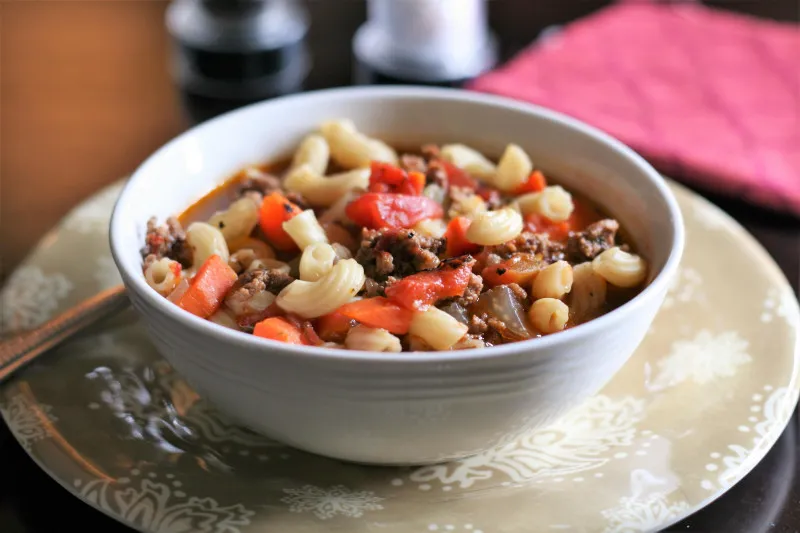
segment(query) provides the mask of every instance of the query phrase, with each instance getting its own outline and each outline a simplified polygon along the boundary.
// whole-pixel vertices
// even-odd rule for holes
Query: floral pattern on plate
[[[653,531],[680,520],[732,486],[775,444],[798,399],[798,305],[791,288],[764,251],[725,214],[678,185],[672,184],[686,217],[688,243],[679,274],[640,349],[601,392],[548,427],[484,453],[458,461],[416,468],[375,468],[344,463],[301,452],[241,428],[214,410],[152,347],[132,311],[113,318],[96,333],[73,340],[0,389],[0,411],[18,441],[49,472],[84,501],[134,528],[150,532],[253,533],[267,529],[302,533],[384,531],[388,533],[424,532],[529,533],[532,520],[546,530],[625,532]],[[11,277],[2,294],[4,331],[32,327],[119,279],[107,246],[106,224],[120,185],[116,183],[71,212]],[[744,253],[753,260],[735,262]]]

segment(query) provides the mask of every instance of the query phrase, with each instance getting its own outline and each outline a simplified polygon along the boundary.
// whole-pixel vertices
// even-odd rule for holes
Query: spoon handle
[[[120,285],[104,291],[80,303],[33,330],[29,330],[0,343],[0,383],[4,382],[20,369],[53,347],[101,319],[113,315],[128,306],[129,302],[124,286]]]

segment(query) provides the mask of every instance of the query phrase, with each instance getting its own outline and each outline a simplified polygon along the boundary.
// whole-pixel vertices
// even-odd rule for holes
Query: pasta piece
[[[291,266],[285,262],[270,258],[266,258],[253,260],[247,268],[245,272],[251,272],[257,270],[276,270],[285,274],[289,274],[291,270]]]
[[[570,292],[573,282],[573,271],[571,265],[567,262],[562,260],[551,264],[541,270],[533,281],[532,290],[532,295],[534,299],[547,298],[556,299],[561,298],[565,295]]]
[[[318,134],[310,134],[303,139],[300,144],[293,157],[291,168],[294,169],[306,164],[313,174],[322,175],[325,173],[328,166],[330,155],[330,150],[327,142],[324,137]]]
[[[360,168],[325,177],[313,171],[309,164],[302,164],[288,174],[283,183],[284,187],[288,190],[302,194],[309,204],[316,207],[325,207],[330,206],[350,192],[366,190],[369,184],[370,168]]]
[[[416,224],[413,229],[424,236],[435,238],[442,238],[447,230],[447,224],[441,219],[425,219]]]
[[[450,348],[451,350],[474,349],[487,347],[485,342],[482,338],[466,335]]]
[[[320,130],[330,148],[331,157],[342,166],[349,169],[365,167],[369,166],[371,161],[382,161],[396,165],[399,161],[395,150],[385,143],[376,139],[371,138],[358,131],[354,123],[350,120],[334,120],[322,124]]]
[[[331,245],[324,243],[314,243],[305,248],[302,254],[299,265],[299,271],[300,279],[304,281],[316,281],[325,275],[333,268],[334,262],[338,259],[336,251]]]
[[[523,221],[520,213],[508,207],[479,214],[472,222],[466,232],[466,237],[469,242],[485,246],[502,244],[516,237],[522,232],[523,226]]]
[[[259,213],[258,215],[259,206],[249,197],[243,197],[231,203],[227,210],[216,212],[208,221],[209,225],[218,228],[228,243],[232,242],[238,239],[244,239],[248,237],[258,223]]]
[[[488,210],[485,200],[471,189],[465,188],[452,187],[450,191],[451,203],[447,213],[450,219],[460,216],[471,219]]]
[[[275,258],[275,252],[268,244],[261,240],[249,237],[241,239],[237,239],[231,242],[228,242],[229,252],[232,254],[241,250],[251,250],[256,258]]]
[[[607,281],[613,285],[624,288],[631,288],[640,284],[645,280],[647,273],[647,266],[644,260],[640,256],[628,253],[622,250],[618,247],[614,247],[605,251],[596,257],[592,262],[594,272],[601,276]]]
[[[208,320],[228,328],[233,329],[238,331],[240,329],[236,321],[225,309],[220,309],[210,316]]]
[[[277,305],[286,311],[294,313],[304,318],[315,318],[332,312],[351,300],[362,288],[366,280],[363,267],[353,259],[348,259],[337,262],[329,272],[315,282],[296,280],[291,283],[280,292],[276,300]]]
[[[513,191],[526,182],[533,169],[533,165],[527,154],[517,144],[509,144],[506,148],[498,163],[497,170],[493,180],[493,184],[502,191],[507,192]]]
[[[496,166],[480,152],[463,144],[450,144],[442,146],[441,151],[441,157],[452,164],[485,181],[492,182],[497,170]]]
[[[426,311],[414,312],[409,329],[409,334],[420,338],[436,350],[448,350],[460,340],[468,332],[468,326],[460,322],[449,314],[431,305]]]
[[[186,240],[193,252],[193,267],[198,268],[210,257],[215,254],[219,256],[223,261],[227,263],[230,256],[226,240],[224,236],[218,228],[204,222],[195,222],[190,224],[186,232]]]
[[[606,280],[594,271],[592,263],[586,262],[573,266],[573,282],[569,300],[569,307],[574,320],[579,323],[595,315],[601,310],[606,300],[607,286]]]
[[[399,338],[384,329],[372,328],[362,325],[358,325],[348,331],[345,341],[345,345],[348,349],[355,350],[379,352],[402,352],[402,347]]]
[[[283,223],[282,226],[286,232],[294,241],[301,250],[303,250],[310,245],[316,243],[328,243],[327,235],[317,220],[313,210],[308,209]]]
[[[177,286],[181,279],[181,272],[182,268],[179,262],[167,258],[162,258],[151,262],[145,267],[144,276],[147,284],[157,292],[163,296],[168,296]]]
[[[543,334],[555,333],[564,329],[569,319],[569,308],[565,303],[558,299],[552,298],[542,298],[535,301],[531,307],[528,314],[530,320],[534,327]]]
[[[574,208],[573,202],[571,194],[560,186],[549,186],[540,192],[527,194],[518,197],[515,201],[523,215],[536,214],[543,216],[554,222],[559,222],[566,221],[570,216]]]

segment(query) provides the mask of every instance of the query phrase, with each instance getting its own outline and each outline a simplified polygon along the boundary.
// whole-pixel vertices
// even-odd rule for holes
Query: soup
[[[634,297],[645,285],[648,267],[615,220],[587,198],[561,187],[534,167],[523,149],[510,143],[496,162],[464,144],[426,145],[417,150],[401,150],[361,133],[350,120],[327,121],[301,141],[290,161],[244,168],[187,210],[163,222],[150,219],[142,253],[144,277],[151,288],[187,312],[248,335],[294,344],[384,352],[476,349],[555,334],[605,314]]]

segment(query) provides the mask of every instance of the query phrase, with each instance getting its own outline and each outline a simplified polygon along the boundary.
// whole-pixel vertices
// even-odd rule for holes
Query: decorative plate
[[[682,269],[648,335],[634,356],[605,389],[550,427],[496,450],[456,462],[418,468],[383,468],[352,465],[297,451],[233,425],[209,407],[152,348],[131,310],[111,319],[61,347],[0,389],[0,410],[16,438],[42,468],[82,500],[135,529],[160,533],[331,532],[383,532],[528,533],[532,531],[638,532],[662,529],[710,503],[749,472],[780,436],[796,404],[799,392],[798,303],[782,273],[758,244],[727,215],[681,186],[672,184],[686,217],[688,237]],[[107,247],[106,224],[120,184],[109,187],[70,213],[11,277],[1,296],[5,331],[31,327],[98,291],[120,282]]]

